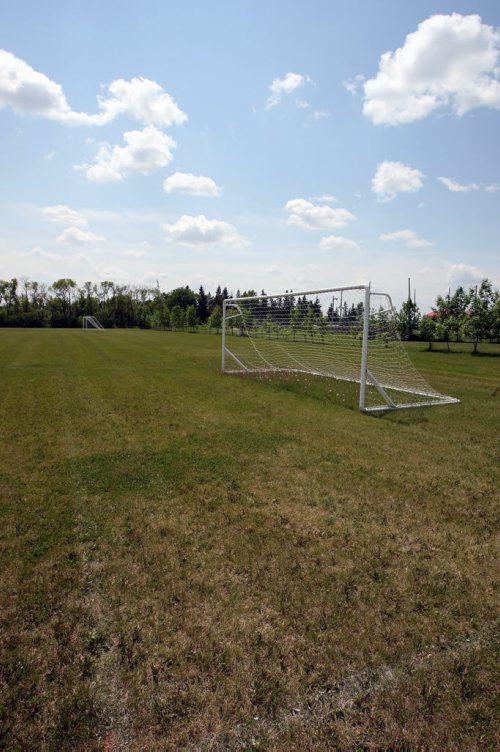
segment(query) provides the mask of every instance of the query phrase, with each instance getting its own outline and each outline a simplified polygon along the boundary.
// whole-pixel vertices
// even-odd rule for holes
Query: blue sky
[[[254,288],[274,292],[369,282],[402,302],[410,275],[421,308],[428,309],[438,293],[489,276],[499,286],[500,216],[500,3],[373,0],[286,2],[71,2],[32,3],[3,1],[0,11],[0,278],[27,276],[49,284],[59,277],[160,286],[164,291],[182,283],[213,290],[219,282],[233,291]]]

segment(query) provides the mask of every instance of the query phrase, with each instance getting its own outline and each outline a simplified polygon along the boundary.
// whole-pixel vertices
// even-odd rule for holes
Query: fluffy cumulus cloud
[[[65,205],[56,205],[52,206],[48,206],[43,209],[44,216],[49,220],[56,223],[78,227],[84,227],[88,226],[88,222],[86,218],[82,216],[79,212]]]
[[[122,79],[113,81],[107,88],[108,96],[98,96],[98,103],[102,112],[94,117],[99,118],[108,123],[121,114],[126,114],[140,122],[166,128],[172,124],[179,125],[187,120],[187,115],[180,109],[171,95],[164,91],[157,82],[143,78],[137,77],[127,81]]]
[[[343,236],[332,235],[327,237],[322,238],[319,244],[320,250],[331,251],[359,251],[360,249],[359,244],[354,240],[343,237]]]
[[[164,190],[168,193],[175,193],[173,192],[185,193],[194,196],[200,196],[219,197],[221,194],[221,189],[212,178],[204,176],[196,176],[190,173],[177,172],[167,177],[164,183]]]
[[[317,205],[305,199],[299,198],[288,201],[285,207],[289,214],[288,223],[307,229],[324,230],[337,229],[343,227],[357,218],[352,213],[345,209],[341,208],[334,208],[324,205]]]
[[[196,247],[229,246],[234,247],[248,245],[249,241],[242,237],[234,226],[221,220],[209,219],[203,215],[194,216],[188,215],[183,215],[174,224],[166,224],[162,226],[168,239],[181,245]]]
[[[414,231],[407,229],[388,233],[382,233],[379,237],[380,240],[387,241],[401,241],[407,246],[412,248],[429,246],[433,245],[433,243],[419,236]]]
[[[0,108],[10,106],[18,115],[27,116],[40,116],[56,120],[62,120],[72,112],[68,104],[61,86],[49,79],[46,75],[35,70],[22,60],[5,50],[0,50]]]
[[[500,30],[483,23],[479,15],[464,16],[454,12],[450,15],[434,15],[422,22],[416,31],[407,36],[404,45],[393,52],[386,52],[381,56],[377,76],[364,84],[364,114],[376,124],[398,125],[422,119],[438,108],[450,106],[459,117],[475,107],[485,106],[500,109]]]
[[[92,163],[74,166],[76,170],[83,171],[91,182],[108,182],[119,181],[129,175],[149,175],[169,164],[173,158],[172,149],[176,147],[176,142],[170,137],[153,126],[148,126],[142,130],[129,131],[124,134],[125,146],[116,145],[111,147],[107,144],[101,145]]]
[[[106,93],[97,97],[99,112],[92,114],[73,111],[67,101],[62,87],[43,73],[35,70],[27,63],[6,50],[0,50],[0,108],[10,106],[18,115],[33,117],[39,116],[67,124],[80,125],[104,125],[110,123],[119,115],[126,115],[142,123],[165,127],[174,124],[182,124],[187,118],[186,114],[180,109],[171,95],[164,91],[157,82],[142,78],[134,78],[128,81],[120,79],[103,88]]]
[[[77,227],[69,227],[61,233],[61,234],[57,239],[57,241],[64,244],[81,246],[86,245],[93,245],[104,242],[105,238],[97,235],[90,231],[84,230]]]
[[[292,93],[303,86],[310,81],[309,77],[304,75],[291,72],[288,72],[283,79],[274,78],[270,87],[271,94],[266,102],[266,109],[270,109],[280,104],[283,97]],[[297,105],[300,108],[308,107],[308,103],[301,100],[297,101],[301,103]]]
[[[422,172],[403,163],[392,161],[384,161],[377,166],[377,169],[372,181],[372,189],[381,201],[392,201],[399,193],[414,193],[422,188],[424,176]]]

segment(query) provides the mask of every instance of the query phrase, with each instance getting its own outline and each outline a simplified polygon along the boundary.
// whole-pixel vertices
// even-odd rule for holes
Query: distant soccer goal
[[[273,372],[295,372],[339,379],[359,383],[359,408],[365,412],[458,403],[458,399],[440,393],[431,387],[413,365],[397,332],[394,307],[389,294],[372,292],[369,286],[351,286],[312,291],[227,299],[223,305],[222,352],[221,370],[226,373]]]
[[[83,316],[82,327],[84,329],[91,329],[104,330],[104,328],[100,322],[93,316]]]

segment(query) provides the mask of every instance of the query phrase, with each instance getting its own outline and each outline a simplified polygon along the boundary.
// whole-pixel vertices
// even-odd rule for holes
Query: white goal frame
[[[93,316],[83,316],[82,325],[82,329],[104,330],[104,328],[100,322]]]
[[[271,295],[261,295],[224,299],[223,305],[221,372],[226,374],[265,372],[294,372],[320,376],[325,376],[359,383],[359,409],[364,412],[376,412],[401,409],[460,403],[459,399],[438,393],[431,387],[421,390],[404,386],[400,388],[377,379],[368,367],[370,348],[370,317],[372,313],[371,301],[372,296],[385,297],[388,303],[388,314],[393,317],[397,312],[388,293],[376,293],[371,291],[371,285],[353,285],[349,286],[297,292],[288,292]],[[228,346],[226,336],[227,322],[233,319],[238,319],[239,326],[245,327],[245,321],[241,303],[258,302],[289,298],[299,298],[303,296],[316,296],[327,293],[337,293],[341,295],[349,291],[359,291],[363,301],[362,337],[359,377],[352,378],[310,368],[273,366],[270,362],[264,367],[249,367]],[[374,387],[383,401],[382,405],[367,405],[367,386]],[[413,395],[413,402],[396,402],[389,393],[390,389]],[[399,340],[399,347],[408,363],[408,367],[424,381],[409,359],[399,336],[393,326],[393,340]],[[227,356],[237,363],[238,369],[227,368]],[[258,349],[252,341],[254,348]]]

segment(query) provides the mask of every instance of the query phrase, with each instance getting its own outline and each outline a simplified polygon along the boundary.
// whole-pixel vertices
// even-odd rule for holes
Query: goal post
[[[82,324],[82,328],[85,329],[104,330],[104,328],[100,322],[93,316],[83,316]]]
[[[359,384],[359,409],[366,412],[458,403],[457,399],[440,393],[431,387],[413,365],[398,334],[394,307],[390,295],[372,291],[369,284],[292,293],[288,291],[282,294],[253,296],[225,299],[223,305],[222,346],[221,370],[225,373],[280,372],[299,373],[334,378]]]

